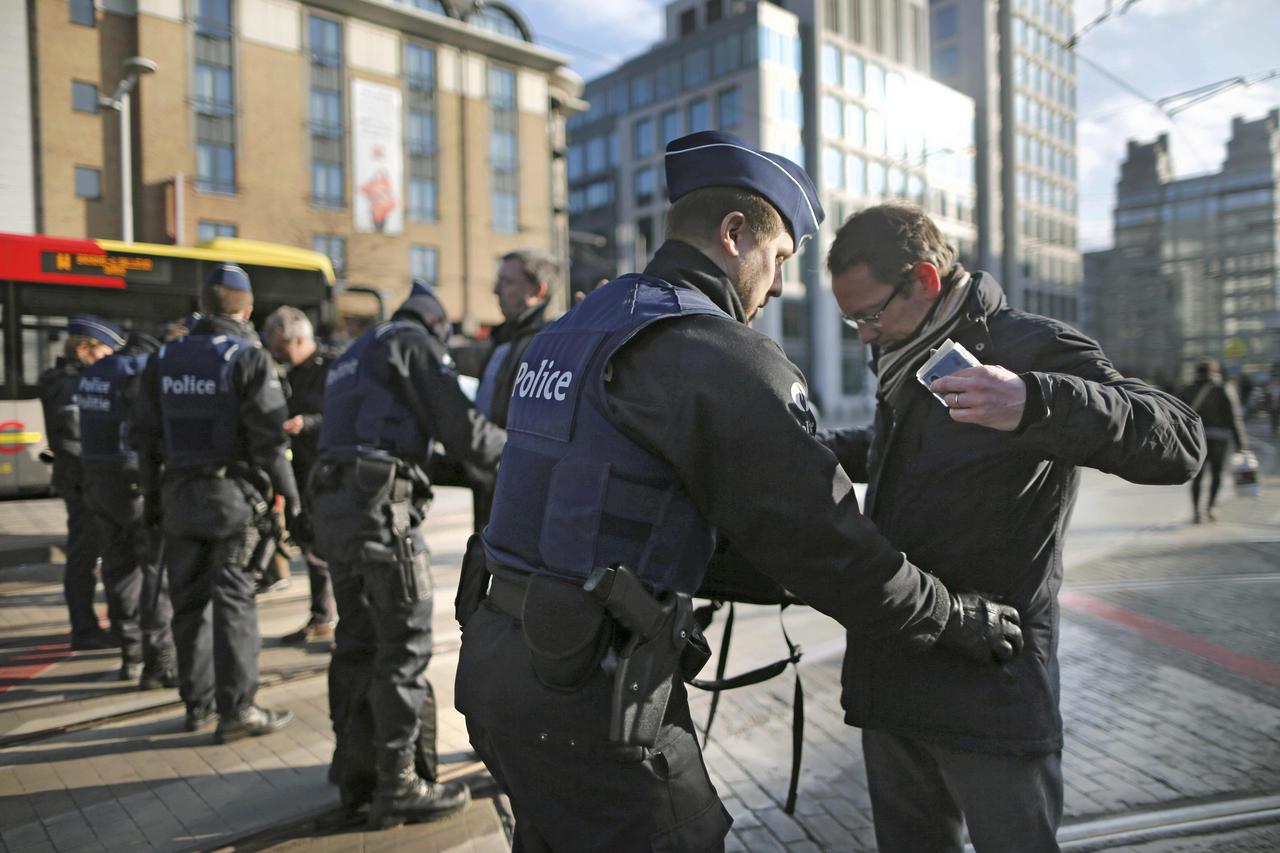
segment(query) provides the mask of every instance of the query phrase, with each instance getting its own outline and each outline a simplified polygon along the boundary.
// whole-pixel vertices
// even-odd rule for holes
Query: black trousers
[[[95,568],[99,555],[99,548],[97,530],[91,514],[85,504],[81,477],[55,471],[55,489],[64,501],[67,515],[67,534],[63,586],[73,636],[85,636],[99,630],[99,622],[94,607],[97,581]]]
[[[308,548],[303,551],[308,570],[311,602],[310,609],[310,621],[322,623],[333,623],[337,617],[336,604],[332,574],[328,564],[313,550]]]
[[[1193,504],[1198,510],[1200,506],[1201,486],[1207,472],[1210,478],[1207,505],[1211,509],[1215,506],[1221,483],[1223,470],[1231,444],[1228,440],[1214,439],[1208,439],[1206,460],[1192,482],[1191,489]]]
[[[260,535],[254,526],[246,524],[231,536],[215,539],[199,539],[165,533],[165,549],[173,608],[172,628],[177,652],[181,695],[188,709],[203,709],[215,704],[219,714],[229,718],[253,703],[259,684],[258,659],[261,643],[254,593],[256,583],[247,565]]]
[[[1056,833],[1064,810],[1060,752],[1025,756],[988,754],[949,749],[920,740],[877,731],[863,730],[862,738],[879,853],[960,853],[964,848],[965,827],[977,853],[1057,853]]]
[[[513,850],[525,853],[680,851],[686,853],[721,851],[732,822],[709,778],[696,739],[683,684],[673,690],[655,749],[647,756],[622,758],[604,742],[608,726],[610,679],[599,670],[582,690],[570,693],[543,687],[533,672],[519,623],[485,602],[465,626],[456,684],[457,708],[465,715],[472,745],[510,799],[516,820]]]

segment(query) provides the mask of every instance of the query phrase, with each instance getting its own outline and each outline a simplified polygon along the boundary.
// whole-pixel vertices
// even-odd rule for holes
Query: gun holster
[[[483,546],[481,534],[473,533],[468,540],[462,562],[460,576],[454,603],[456,620],[463,629],[486,596],[491,575],[488,569],[486,556]]]
[[[581,689],[594,674],[611,646],[614,634],[612,620],[607,619],[602,605],[581,588],[556,579],[542,576],[529,577],[523,604],[521,623],[526,644],[530,651],[535,675],[544,686],[554,690],[569,692]]]

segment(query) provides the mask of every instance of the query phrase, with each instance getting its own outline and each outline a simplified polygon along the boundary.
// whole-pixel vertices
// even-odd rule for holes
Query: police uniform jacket
[[[668,320],[645,328],[617,352],[606,391],[612,418],[623,431],[671,465],[700,514],[760,570],[861,637],[893,634],[921,644],[933,643],[946,621],[949,597],[934,578],[917,570],[860,512],[852,484],[829,450],[813,438],[814,418],[806,403],[805,378],[774,341],[746,325],[743,307],[728,278],[710,259],[688,244],[670,240],[661,246],[644,273],[679,287],[697,289],[737,323],[720,316],[694,315]]]
[[[65,495],[69,489],[79,488],[82,480],[80,419],[76,396],[83,363],[76,359],[59,357],[53,366],[44,371],[39,378],[38,384],[49,447],[54,456],[53,473],[53,485],[58,492]]]
[[[897,398],[898,410],[879,399],[873,428],[836,432],[828,438],[852,478],[868,482],[867,513],[887,538],[954,591],[974,590],[1019,609],[1025,649],[1003,666],[977,665],[954,651],[934,646],[921,654],[896,640],[849,635],[843,675],[843,703],[848,724],[931,740],[954,748],[993,753],[1041,753],[1060,749],[1057,591],[1061,585],[1063,540],[1077,493],[1080,466],[1093,467],[1140,484],[1182,483],[1197,471],[1203,452],[1203,436],[1196,415],[1173,396],[1117,372],[1095,342],[1056,320],[1010,309],[998,284],[986,273],[976,273],[954,338],[983,363],[1001,365],[1023,377],[1028,389],[1024,417],[1017,431],[1006,432],[953,421],[944,406],[913,377]]]

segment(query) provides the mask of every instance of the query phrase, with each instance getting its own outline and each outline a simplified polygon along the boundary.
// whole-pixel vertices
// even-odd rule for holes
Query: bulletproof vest
[[[125,466],[136,466],[138,457],[127,445],[128,412],[124,396],[125,386],[144,369],[148,356],[144,353],[131,355],[118,354],[105,357],[86,367],[81,372],[76,396],[80,414],[82,457],[85,461],[112,462]]]
[[[730,318],[701,293],[640,275],[629,275],[607,284],[534,338],[517,369],[507,424],[508,438],[501,461],[492,514],[482,537],[489,556],[502,566],[582,583],[594,568],[621,563],[656,590],[693,593],[699,586],[715,544],[715,531],[695,507],[670,465],[621,431],[611,416],[604,385],[612,356],[641,329],[660,320],[697,314]]]
[[[426,330],[416,322],[393,319],[364,332],[334,363],[327,374],[320,442],[321,455],[335,458],[350,457],[364,453],[386,453],[403,460],[424,464],[430,455],[431,436],[426,435],[404,397],[373,372],[380,344],[387,338],[398,333],[415,332],[427,336]]]
[[[227,465],[239,459],[238,428],[240,400],[231,373],[238,355],[256,345],[251,341],[221,334],[217,335],[191,335],[167,344],[158,352],[159,397],[164,433],[166,466],[174,470],[207,465]]]

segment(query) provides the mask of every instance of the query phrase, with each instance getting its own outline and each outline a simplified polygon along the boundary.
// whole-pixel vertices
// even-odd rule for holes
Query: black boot
[[[151,690],[165,688],[175,688],[179,686],[175,652],[172,648],[166,648],[147,656],[144,662],[139,684],[140,690]]]
[[[440,783],[427,781],[418,776],[412,754],[407,752],[381,752],[378,757],[377,784],[369,814],[368,825],[370,829],[377,830],[392,828],[407,822],[424,822],[443,818],[461,811],[470,802],[470,791],[464,783],[457,781]]]

